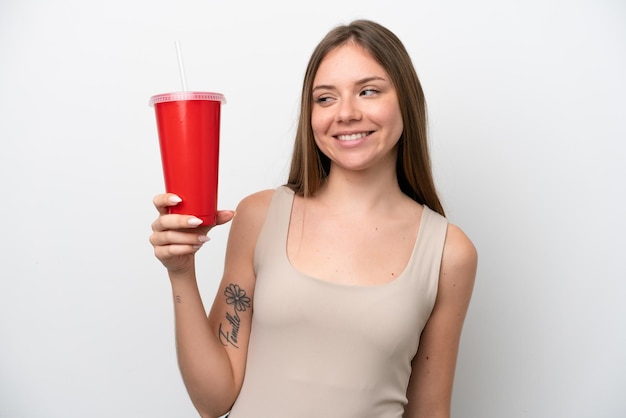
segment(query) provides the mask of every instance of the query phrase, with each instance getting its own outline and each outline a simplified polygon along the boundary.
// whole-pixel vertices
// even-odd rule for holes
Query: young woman
[[[230,418],[303,417],[379,418],[384,417],[449,417],[454,373],[461,331],[473,288],[478,258],[473,244],[459,228],[447,222],[433,183],[426,132],[426,107],[420,83],[404,46],[392,32],[373,21],[359,20],[331,30],[312,53],[303,84],[301,111],[288,183],[276,189],[258,192],[243,199],[235,211],[220,211],[217,224],[232,221],[226,252],[223,278],[207,319],[196,283],[194,256],[207,239],[207,229],[198,227],[200,221],[192,216],[168,214],[168,208],[181,200],[170,193],[154,197],[160,215],[153,225],[152,243],[157,257],[167,267],[173,291],[178,357],[183,378],[194,405],[202,417],[218,417],[230,411]]]

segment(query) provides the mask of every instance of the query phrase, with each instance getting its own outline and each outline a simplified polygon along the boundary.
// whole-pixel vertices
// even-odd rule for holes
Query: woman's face
[[[360,170],[391,166],[395,171],[395,163],[397,152],[396,146],[403,130],[403,123],[396,91],[391,80],[386,72],[365,49],[353,43],[348,43],[333,50],[322,60],[313,82],[311,123],[316,143],[322,152],[331,159],[331,164],[350,170]]]

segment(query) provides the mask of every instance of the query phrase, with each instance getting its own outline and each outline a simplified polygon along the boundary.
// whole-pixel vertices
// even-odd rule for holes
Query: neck
[[[328,178],[316,195],[319,200],[335,208],[348,210],[354,213],[379,209],[387,210],[397,204],[397,200],[406,198],[399,186],[394,165],[393,170],[364,170],[360,171],[346,170],[336,166],[332,166]]]

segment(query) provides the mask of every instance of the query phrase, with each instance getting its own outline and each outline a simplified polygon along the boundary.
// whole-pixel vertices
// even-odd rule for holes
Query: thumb
[[[221,225],[230,221],[234,218],[235,215],[235,211],[229,210],[218,210],[217,213],[216,221],[216,225]]]

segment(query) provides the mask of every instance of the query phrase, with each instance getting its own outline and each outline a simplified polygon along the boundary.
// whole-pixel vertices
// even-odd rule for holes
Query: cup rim
[[[218,101],[222,104],[226,104],[226,99],[224,95],[220,93],[212,92],[184,91],[180,91],[178,92],[174,92],[159,94],[152,96],[149,101],[150,106],[160,103],[176,101],[197,100]]]

